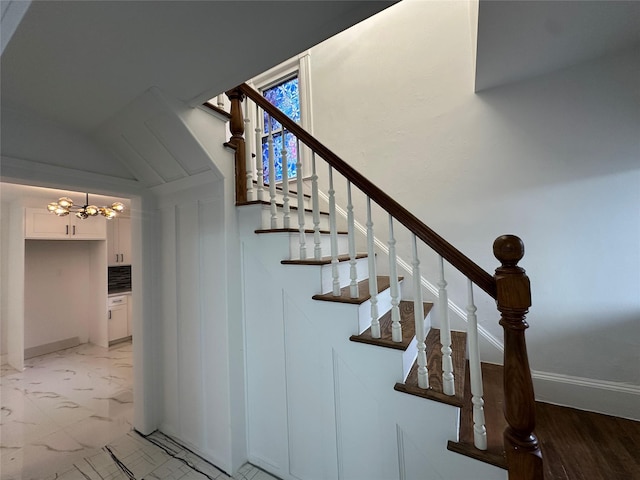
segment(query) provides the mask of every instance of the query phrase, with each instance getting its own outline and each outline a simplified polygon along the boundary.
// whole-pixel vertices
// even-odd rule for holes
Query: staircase
[[[535,402],[524,337],[531,295],[527,276],[517,264],[524,254],[523,242],[512,234],[497,238],[493,252],[502,265],[490,276],[247,86],[243,84],[227,94],[231,100],[231,139],[227,146],[235,150],[236,188],[243,251],[247,361],[249,461],[285,479],[494,478],[546,479],[592,478],[640,478],[640,463],[628,455],[629,447],[613,438],[611,444],[620,446],[596,463],[579,460],[585,451],[599,449],[593,439],[607,438],[611,430],[622,429],[633,444],[640,446],[640,423]],[[283,181],[281,185],[262,185],[262,161],[245,148],[242,128],[252,120],[243,120],[240,105],[245,95],[254,102],[255,119],[267,112],[311,150],[311,178]],[[496,300],[504,332],[504,366],[480,362],[474,285]],[[445,261],[468,279],[467,331],[453,331],[449,326]],[[438,253],[440,275],[437,291],[425,292],[420,271],[419,240]],[[406,227],[414,240],[411,265],[397,257],[394,224]],[[387,245],[373,234],[372,202],[388,214]],[[330,164],[324,212],[320,207],[316,156]],[[355,221],[352,185],[366,195],[366,229]],[[334,176],[337,171],[346,177],[346,211],[336,207]],[[556,461],[542,463],[542,453],[534,433],[536,411],[543,420],[536,430],[543,433],[542,451]],[[399,266],[409,274],[410,282],[397,274]],[[299,157],[296,171],[302,171]]]
[[[461,408],[465,394],[466,350],[466,332],[451,332],[456,393],[452,396],[443,393],[440,329],[430,327],[435,308],[433,302],[423,302],[425,340],[429,375],[429,389],[418,387],[417,345],[414,301],[400,300],[399,307],[402,341],[392,340],[391,298],[390,279],[388,275],[376,275],[377,305],[379,312],[380,336],[376,339],[371,332],[371,304],[368,253],[357,253],[357,297],[350,295],[350,259],[346,231],[339,231],[338,268],[341,274],[340,295],[332,294],[332,257],[301,259],[295,255],[300,233],[279,228],[262,228],[270,208],[258,201],[238,206],[241,220],[246,281],[245,293],[251,300],[246,299],[249,399],[260,399],[250,406],[250,442],[254,447],[250,461],[282,478],[412,479],[435,466],[429,451],[437,452],[442,462],[435,465],[442,478],[506,478],[504,458],[498,469],[491,465],[479,466],[470,456],[451,461],[456,454],[447,451],[447,441],[453,439],[462,449],[466,445],[457,434]],[[291,460],[304,455],[296,451],[297,446],[308,455],[323,448],[335,450],[337,469],[326,471],[325,458]],[[274,431],[277,427],[264,417],[266,411],[283,422],[289,430],[280,435]],[[276,463],[278,447],[268,451],[275,444],[288,444],[288,458]],[[261,433],[251,433],[252,429],[268,431],[269,440],[261,439]],[[277,415],[279,405],[286,405],[290,412]],[[306,463],[297,470],[282,464]],[[330,243],[328,230],[323,236],[323,244]],[[280,386],[276,392],[268,392],[273,384]],[[414,433],[412,427],[427,426]],[[406,280],[400,276],[401,290]],[[273,362],[284,351],[280,362]],[[469,448],[474,451],[472,435]],[[303,422],[307,428],[296,427]],[[386,422],[390,425],[371,425]]]

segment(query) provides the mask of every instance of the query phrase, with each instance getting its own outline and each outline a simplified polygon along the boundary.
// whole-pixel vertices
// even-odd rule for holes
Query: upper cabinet
[[[126,217],[117,217],[107,222],[107,239],[108,261],[109,266],[131,265],[131,219]]]
[[[80,219],[73,215],[62,217],[53,214],[43,208],[25,208],[25,239],[55,239],[78,240],[105,240],[107,232],[107,220],[103,217],[93,217],[86,219]]]

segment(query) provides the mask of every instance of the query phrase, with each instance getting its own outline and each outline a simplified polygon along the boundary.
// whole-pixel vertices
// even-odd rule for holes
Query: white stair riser
[[[333,288],[333,273],[332,264],[327,265],[322,265],[321,269],[321,288],[320,293],[324,293],[331,292]],[[341,288],[350,284],[350,265],[349,261],[338,262],[338,271]],[[356,259],[357,277],[357,281],[361,281],[368,277],[368,258]]]
[[[370,299],[359,305],[358,311],[358,334],[362,333],[365,330],[371,326],[371,301]],[[387,288],[377,295],[378,318],[379,318],[391,309],[391,304],[390,289]]]
[[[402,382],[405,381],[417,357],[417,340],[415,336],[414,336],[410,344],[407,348],[403,354],[403,373]],[[431,329],[431,311],[426,316],[424,323],[424,331],[427,332]]]
[[[289,242],[290,259],[300,259],[300,237],[298,233],[290,233]],[[306,258],[314,258],[314,250],[315,246],[314,241],[314,234],[310,233],[305,234]],[[322,252],[322,256],[331,256],[330,238],[330,234],[321,234],[320,239],[320,244]],[[347,252],[348,246],[348,242],[347,235],[338,235],[338,252],[341,254]]]
[[[298,200],[297,195],[290,191],[288,196],[289,200],[289,204],[292,206],[298,206]],[[282,190],[276,190],[276,203],[282,204],[284,199],[284,195]],[[302,204],[303,204],[305,208],[311,209],[312,201],[310,197],[303,196]],[[258,194],[257,185],[254,184],[253,191],[249,195],[249,200],[258,200]],[[262,195],[262,201],[270,202],[270,193],[266,185]]]
[[[271,228],[271,214],[269,205],[263,205],[262,213],[261,226],[256,228],[262,228],[267,229]],[[312,230],[314,229],[313,216],[312,212],[305,211],[304,221],[305,229]],[[294,209],[290,209],[290,228],[299,228],[298,219],[298,210]],[[282,207],[277,207],[277,213],[276,228],[284,228],[284,216]],[[329,230],[329,216],[325,214],[326,215],[320,215],[319,220],[319,225],[321,230]]]

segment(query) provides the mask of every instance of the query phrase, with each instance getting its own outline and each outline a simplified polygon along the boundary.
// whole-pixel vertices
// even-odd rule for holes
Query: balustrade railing
[[[401,224],[408,230],[411,239],[414,316],[417,345],[418,388],[429,389],[422,279],[420,271],[419,241],[437,254],[439,268],[438,299],[442,361],[442,382],[444,395],[455,395],[455,384],[445,263],[452,266],[466,277],[468,282],[467,315],[468,330],[467,335],[473,414],[474,446],[481,451],[487,449],[481,364],[479,350],[474,285],[496,300],[505,334],[504,373],[504,410],[508,426],[503,435],[510,478],[538,480],[542,478],[542,457],[533,431],[535,424],[534,396],[524,334],[527,324],[524,318],[530,305],[529,281],[523,269],[516,265],[524,254],[524,246],[518,237],[508,235],[500,237],[494,242],[494,254],[501,263],[494,277],[486,272],[280,111],[248,85],[243,84],[227,93],[231,104],[230,140],[228,144],[236,150],[236,203],[243,204],[251,201],[264,202],[264,192],[268,183],[271,229],[291,229],[288,157],[294,153],[288,151],[286,133],[296,138],[296,163],[295,194],[298,228],[290,231],[299,233],[299,258],[307,258],[306,233],[311,223],[314,239],[313,258],[331,257],[332,295],[341,296],[341,285],[348,285],[350,297],[358,297],[358,284],[353,192],[355,186],[366,198],[366,235],[371,313],[371,337],[381,337],[378,304],[377,270],[372,202],[388,214],[388,245],[392,332],[393,342],[403,341],[399,307],[400,297],[397,269],[397,256],[394,224]],[[340,279],[337,223],[336,172],[346,180],[346,212],[349,270],[348,279]],[[318,159],[324,160],[328,167],[327,185],[330,241],[329,252],[324,252],[321,241],[320,203],[318,181]],[[305,214],[304,173],[310,181],[312,215],[308,226]],[[273,119],[281,124],[281,148],[278,160],[274,144]],[[302,172],[305,167],[301,159],[301,145],[310,152],[309,172]],[[267,133],[268,160],[262,158],[262,134]],[[276,161],[281,160],[282,178],[278,187],[276,177]],[[245,97],[251,99],[251,106],[246,101],[244,120],[241,104]],[[262,132],[261,118],[267,118],[268,132]],[[247,146],[242,134],[247,131]],[[256,133],[253,141],[249,132]]]

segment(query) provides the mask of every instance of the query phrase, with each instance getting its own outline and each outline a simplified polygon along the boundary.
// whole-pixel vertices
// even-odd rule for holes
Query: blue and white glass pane
[[[298,78],[295,77],[263,91],[263,95],[268,101],[279,109],[292,120],[297,123],[300,123],[300,106],[299,97]],[[268,115],[264,113],[264,132],[266,135],[271,127],[274,131],[280,130],[283,126],[277,121],[271,118],[271,125],[269,125]]]
[[[295,136],[289,132],[285,132],[285,138],[287,153],[287,167],[289,179],[295,178],[297,174],[297,142]],[[275,179],[276,182],[282,181],[283,177],[282,164],[282,133],[277,133],[273,135],[274,149]],[[269,168],[269,158],[268,137],[263,137],[262,142],[263,176],[265,184],[269,184],[270,175]]]

